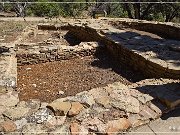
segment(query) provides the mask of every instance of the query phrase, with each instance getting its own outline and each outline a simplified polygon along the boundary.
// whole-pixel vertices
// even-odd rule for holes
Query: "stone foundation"
[[[24,49],[24,45],[16,45],[17,53],[16,51],[16,56],[18,61],[18,65],[31,64],[43,63],[48,62],[58,61],[62,60],[66,60],[79,57],[87,56],[92,55],[101,48],[102,50],[102,46],[96,42],[82,42],[79,45],[75,46],[69,46],[47,45],[43,46],[35,45],[26,45],[26,49]]]
[[[178,93],[180,80],[180,70],[179,65],[178,52],[172,52],[173,57],[169,56],[169,59],[160,53],[164,49],[167,54],[169,54],[168,43],[179,43],[179,41],[168,41],[168,39],[157,41],[151,38],[146,39],[137,33],[129,33],[124,29],[117,29],[107,23],[113,24],[111,19],[109,20],[96,20],[83,23],[79,22],[79,21],[57,26],[53,25],[42,24],[38,26],[39,29],[48,30],[60,30],[65,29],[82,41],[79,45],[75,46],[44,45],[36,44],[21,44],[17,42],[6,44],[1,44],[0,55],[0,67],[1,71],[0,80],[0,134],[13,134],[16,132],[17,134],[36,133],[50,134],[65,133],[69,135],[74,133],[93,134],[101,133],[102,134],[108,134],[112,133],[117,134],[148,123],[162,116],[162,114],[167,112],[180,105],[180,98]],[[24,101],[19,101],[18,92],[16,91],[17,69],[17,63],[20,65],[29,64],[33,64],[58,60],[68,59],[81,56],[94,54],[99,49],[101,49],[101,44],[105,45],[105,49],[109,51],[119,62],[131,67],[136,70],[140,70],[147,77],[151,77],[155,79],[146,79],[129,85],[125,85],[119,82],[115,82],[104,87],[91,89],[91,90],[79,93],[74,96],[57,99],[50,103],[42,102],[37,99],[32,99],[26,102]],[[170,35],[176,31],[179,31],[179,27],[168,26],[170,31],[165,35],[175,39],[179,38],[177,32],[175,36]],[[157,31],[158,34],[163,34],[161,28],[167,25],[161,24],[151,32]],[[154,28],[155,24],[148,22],[148,24],[142,24],[143,28],[148,25],[147,31],[150,31],[149,27]],[[136,24],[137,29],[141,29],[140,24],[135,23],[131,26],[134,28]],[[160,50],[159,55],[154,55],[158,46]],[[125,22],[120,20],[117,24],[122,24]],[[148,54],[151,50],[155,51],[149,56]],[[151,41],[155,41],[156,42],[150,45]],[[140,42],[147,41],[142,45]],[[141,39],[137,44],[137,39]],[[127,25],[131,25],[129,21]]]
[[[108,36],[108,34],[106,37],[106,33],[110,32],[111,32],[111,26],[106,26],[110,29],[105,32],[102,31],[106,28],[97,29],[97,31],[95,28],[87,26],[83,27],[83,26],[70,25],[70,24],[66,27],[56,27],[56,29],[61,29],[65,28],[67,29],[74,35],[83,41],[94,41],[102,43],[106,46],[106,48],[115,58],[119,60],[119,62],[123,63],[132,67],[133,69],[142,71],[143,74],[148,77],[163,78],[170,78],[179,79],[180,77],[180,73],[179,66],[173,67],[167,65],[166,62],[162,61],[159,59],[147,58],[140,53],[139,52],[138,50],[134,50],[129,47],[129,46],[123,43],[126,42],[121,40],[119,41]],[[42,25],[40,28],[43,27]]]

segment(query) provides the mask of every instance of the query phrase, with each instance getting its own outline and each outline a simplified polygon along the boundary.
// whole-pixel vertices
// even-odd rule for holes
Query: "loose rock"
[[[9,92],[5,94],[0,95],[0,106],[12,107],[13,106],[17,105],[18,101],[19,103],[18,93],[13,91],[14,92]]]
[[[14,122],[18,130],[19,129],[20,129],[27,124],[27,120],[24,118],[20,119],[22,120],[18,120]]]
[[[69,116],[74,116],[78,114],[82,111],[83,107],[83,105],[78,102],[72,102],[71,104],[71,108],[68,113]]]
[[[55,100],[56,101],[54,101],[47,106],[47,107],[51,109],[56,113],[54,114],[58,116],[59,114],[59,116],[66,115],[70,109],[71,107],[71,103],[69,102],[59,102]]]
[[[31,108],[17,107],[13,107],[15,108],[11,108],[7,110],[4,112],[3,113],[4,116],[7,117],[12,120],[16,120],[21,118],[27,116],[30,109]]]
[[[79,127],[80,129],[80,125],[78,123],[74,122],[70,124],[70,130],[72,135],[78,135],[80,131]]]
[[[107,128],[106,132],[110,135],[112,134],[116,134],[120,131],[122,131],[128,129],[131,125],[130,121],[129,120],[124,118],[121,118],[118,120],[109,121],[107,124]]]
[[[0,124],[0,126],[4,132],[12,132],[16,130],[17,128],[16,124],[12,121],[10,120],[6,121],[5,121]]]

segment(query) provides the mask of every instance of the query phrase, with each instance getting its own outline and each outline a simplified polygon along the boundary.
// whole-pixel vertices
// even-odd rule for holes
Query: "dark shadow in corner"
[[[161,118],[161,119],[166,120],[171,117],[180,117],[180,107],[178,108],[177,108],[173,110],[171,110],[171,111],[167,113],[162,115]]]
[[[155,56],[159,59],[166,60],[171,60],[171,64],[172,62],[174,66],[180,66],[180,40],[176,40],[160,38],[160,37],[154,34],[150,33],[143,33],[143,31],[138,32],[140,33],[128,31],[126,32],[119,33],[114,32],[110,32],[106,34],[106,36],[120,43],[120,44],[124,44],[124,47],[126,47],[130,49],[136,50],[140,52],[149,52],[151,51],[157,55]]]
[[[7,52],[9,52],[9,48],[5,47],[0,47],[0,54]]]
[[[180,83],[165,83],[167,84],[157,85],[159,84],[155,85],[147,85],[140,87],[133,88],[135,89],[141,92],[141,93],[148,94],[154,98],[152,102],[153,104],[159,108],[162,112],[167,110],[168,109],[163,102],[164,100],[164,99],[174,101],[180,100]],[[170,117],[180,117],[180,112],[180,108],[178,109],[179,111],[175,112],[173,110],[167,113],[168,114],[164,113],[161,117],[161,119],[168,119]],[[163,99],[163,100],[160,101],[159,99]],[[176,107],[180,106],[180,105],[177,105]],[[162,104],[159,103],[161,102]]]
[[[104,69],[108,69],[112,70],[116,73],[127,79],[129,81],[134,83],[135,82],[145,79],[145,75],[144,77],[140,71],[134,71],[131,67],[123,65],[123,64],[119,62],[112,56],[108,52],[106,49],[107,48],[101,48],[99,49],[95,52],[94,56],[96,59],[90,64],[93,66]]]
[[[74,46],[80,44],[81,42],[81,40],[80,40],[75,36],[72,34],[70,34],[72,33],[68,31],[64,36],[64,39],[71,45],[69,46]]]

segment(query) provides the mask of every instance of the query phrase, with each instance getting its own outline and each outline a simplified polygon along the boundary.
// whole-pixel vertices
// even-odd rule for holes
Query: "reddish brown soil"
[[[101,87],[114,82],[119,81],[125,84],[130,84],[131,82],[124,77],[128,77],[129,80],[133,80],[135,81],[140,79],[143,77],[139,74],[135,75],[133,71],[132,71],[122,67],[114,64],[113,59],[110,59],[104,52],[94,56],[86,56],[82,58],[78,58],[74,59],[61,61],[57,62],[46,63],[33,65],[27,65],[18,67],[18,88],[20,100],[37,99],[44,101],[49,102],[60,97],[70,96],[80,92],[92,89],[92,88]],[[59,95],[57,91],[64,91],[64,95]]]

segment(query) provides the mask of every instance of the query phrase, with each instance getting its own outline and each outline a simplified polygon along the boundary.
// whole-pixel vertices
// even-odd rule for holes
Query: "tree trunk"
[[[134,9],[134,13],[135,19],[140,19],[140,3],[134,3],[133,5]]]
[[[148,15],[149,11],[152,7],[152,6],[156,5],[154,3],[150,3],[147,7],[143,12],[140,18],[141,19],[143,19]]]
[[[132,19],[133,19],[133,17],[128,3],[124,3],[124,7],[128,14],[128,17]]]

